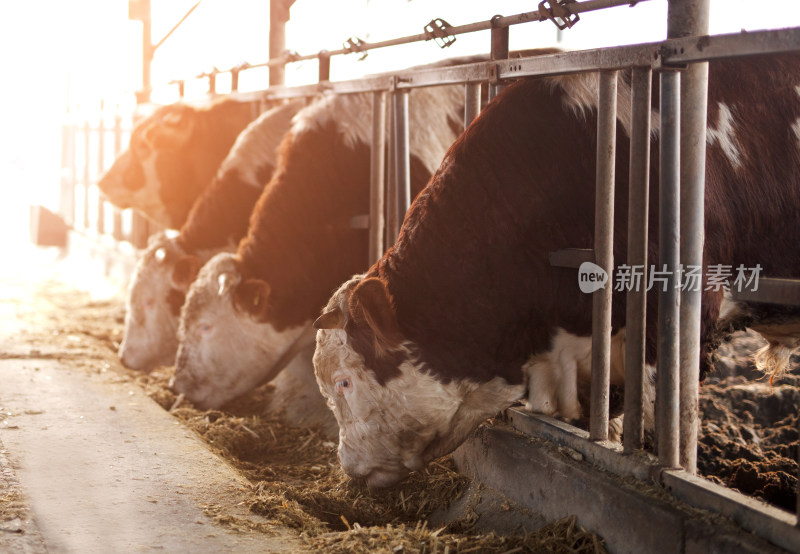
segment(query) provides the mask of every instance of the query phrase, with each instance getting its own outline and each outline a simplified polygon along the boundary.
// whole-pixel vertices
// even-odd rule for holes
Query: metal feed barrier
[[[370,213],[350,222],[354,227],[369,228],[369,259],[374,263],[397,235],[410,199],[408,93],[413,88],[447,84],[464,84],[465,105],[465,126],[479,113],[482,84],[488,84],[490,97],[497,94],[507,79],[593,71],[600,72],[596,184],[595,249],[551,252],[551,265],[576,268],[590,260],[613,276],[613,224],[617,80],[620,70],[632,70],[632,111],[627,264],[647,267],[651,79],[653,71],[660,73],[660,128],[659,258],[670,276],[665,292],[659,292],[657,411],[657,463],[631,455],[644,449],[642,397],[646,289],[627,291],[626,328],[627,332],[623,446],[608,442],[610,378],[611,286],[594,291],[590,428],[588,433],[557,420],[511,408],[507,418],[517,429],[578,451],[585,460],[617,475],[657,483],[686,504],[728,516],[741,527],[789,551],[800,551],[800,534],[798,518],[696,477],[698,414],[700,291],[678,290],[676,283],[679,266],[702,266],[702,255],[708,61],[732,57],[800,51],[800,28],[708,37],[708,0],[671,1],[669,8],[668,39],[661,42],[522,58],[508,59],[508,27],[515,24],[549,20],[563,28],[573,25],[582,12],[637,3],[628,0],[542,1],[537,11],[456,27],[441,20],[432,20],[422,34],[373,44],[350,38],[343,49],[303,56],[289,54],[262,64],[206,74],[211,94],[215,93],[216,73],[231,73],[232,96],[260,102],[324,94],[373,93]],[[491,28],[491,61],[450,67],[401,71],[348,81],[330,82],[330,57],[418,41],[435,40],[445,48],[460,34]],[[300,87],[274,86],[261,92],[237,93],[238,73],[252,67],[276,67],[306,59],[319,59],[319,83]],[[103,216],[107,207],[83,193],[83,217],[75,217],[75,200],[64,215],[75,227],[109,234],[142,247],[145,234],[137,231],[135,218],[125,234],[118,209],[113,211],[111,226]],[[89,135],[109,132],[102,122],[98,125],[65,129],[66,159],[73,190],[91,190]],[[766,275],[756,295],[740,299],[800,305],[800,281],[770,279]],[[84,138],[83,181],[79,181],[75,162],[79,134]],[[113,127],[115,155],[120,152],[122,130],[117,116]],[[99,167],[103,167],[103,138],[98,141]],[[99,216],[89,218],[91,208],[97,208]],[[183,92],[185,80],[175,81]]]

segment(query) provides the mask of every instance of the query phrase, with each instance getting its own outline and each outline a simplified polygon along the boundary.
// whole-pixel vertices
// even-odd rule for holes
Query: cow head
[[[210,177],[199,185],[197,190],[187,190],[194,177],[194,167],[189,146],[196,126],[197,110],[187,105],[176,104],[159,108],[132,131],[129,148],[122,153],[99,181],[98,186],[108,200],[120,208],[136,208],[159,224],[169,228],[179,228],[202,187],[208,184]]]
[[[175,241],[174,235],[170,236],[165,233],[160,233],[153,236],[138,262],[130,283],[126,307],[124,335],[119,351],[120,358],[125,366],[138,370],[148,370],[158,365],[172,365],[177,349],[177,332],[180,310],[189,286],[196,276],[201,264],[201,259],[194,255],[185,254]]]
[[[370,487],[390,486],[412,471],[421,469],[426,463],[455,449],[479,423],[506,407],[523,393],[524,385],[511,386],[499,377],[485,383],[476,383],[466,379],[445,382],[436,378],[430,368],[418,360],[416,344],[405,339],[397,321],[392,298],[384,280],[358,276],[341,286],[314,325],[318,330],[314,364],[318,383],[336,417],[340,429],[339,458],[346,473],[353,477],[365,479]]]
[[[270,288],[267,282],[256,279],[243,279],[235,255],[224,253],[213,257],[202,269],[189,291],[182,311],[178,334],[179,343],[173,385],[175,392],[183,394],[197,406],[205,409],[218,407],[263,383],[273,379],[300,350],[313,344],[313,331],[309,322],[298,326],[280,330],[267,323],[270,305]]]

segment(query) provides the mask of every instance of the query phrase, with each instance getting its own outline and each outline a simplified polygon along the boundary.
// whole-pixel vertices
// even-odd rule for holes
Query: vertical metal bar
[[[509,55],[509,27],[499,27],[495,26],[501,16],[497,15],[492,18],[491,41],[490,60],[496,60],[507,59]],[[489,83],[489,100],[493,99],[502,90],[503,86],[497,83]]]
[[[472,121],[476,118],[480,111],[481,95],[481,83],[465,83],[465,103],[464,128],[466,129]]]
[[[389,245],[393,244],[397,235],[397,231],[400,226],[398,222],[397,197],[397,188],[396,151],[395,144],[396,140],[394,116],[394,93],[391,92],[388,110],[387,127],[388,146],[387,151],[387,180],[385,189],[386,215],[386,228],[384,238],[384,244]]]
[[[239,76],[240,70],[238,69],[235,69],[231,70],[231,91],[234,92],[238,91]]]
[[[155,49],[152,43],[151,22],[151,4],[150,0],[139,0],[139,7],[142,12],[142,89],[136,93],[137,103],[146,103],[150,101],[151,87],[151,67],[154,55]]]
[[[74,174],[74,159],[75,155],[74,132],[74,128],[69,110],[66,115],[66,120],[62,126],[62,148],[61,171],[59,205],[59,212],[64,221],[71,225],[74,220],[74,187],[75,183]]]
[[[603,269],[609,277],[606,286],[593,293],[592,326],[592,347],[590,433],[591,440],[606,440],[608,436],[609,412],[611,311],[611,303],[613,284],[614,181],[615,177],[617,88],[617,71],[604,71],[600,73],[599,106],[597,136],[597,152],[594,249],[595,263]]]
[[[208,94],[212,96],[216,94],[216,74],[215,72],[211,72],[208,76]]]
[[[285,27],[290,15],[289,10],[289,6],[294,2],[287,2],[283,0],[270,0],[269,36],[268,53],[269,59],[274,59],[279,57],[286,51]],[[280,85],[284,84],[285,78],[285,66],[270,66],[269,71],[269,86]]]
[[[704,200],[708,73],[708,63],[691,64],[683,73],[681,79],[681,147],[680,238],[680,260],[683,268],[700,268],[702,274],[704,231]],[[681,291],[680,308],[680,464],[690,474],[696,474],[697,458],[698,409],[700,344],[701,292],[702,284],[698,283],[695,291],[688,287]],[[696,36],[707,35],[709,30],[709,0],[693,0],[689,2],[670,3],[668,13],[668,33],[670,37]]]
[[[628,242],[627,261],[633,272],[640,267],[642,281],[637,286],[634,278],[626,299],[626,349],[623,436],[625,453],[629,453],[643,448],[644,439],[643,418],[643,382],[645,358],[646,306],[646,288],[644,276],[647,265],[648,236],[649,189],[652,70],[648,67],[632,69],[632,115],[629,174]]]
[[[677,467],[679,462],[679,358],[679,308],[680,296],[676,284],[679,265],[680,228],[680,72],[666,70],[661,73],[660,90],[661,131],[660,150],[659,233],[659,256],[658,271],[663,271],[664,284],[658,283],[658,334],[656,424],[658,454],[661,464],[667,467]]]
[[[76,187],[78,178],[77,175],[77,142],[78,132],[77,123],[73,120],[70,121],[70,143],[71,147],[70,158],[70,178],[71,184],[69,198],[68,222],[73,226],[77,223],[76,210]]]
[[[122,149],[122,120],[119,111],[119,105],[117,105],[114,120],[114,158],[118,157]],[[112,210],[113,216],[113,237],[117,240],[122,240],[122,223],[121,212],[119,208],[113,206]]]
[[[90,225],[89,210],[89,197],[90,175],[91,152],[90,151],[90,137],[91,131],[90,122],[87,120],[84,124],[84,161],[83,184],[84,195],[83,198],[83,228],[88,229]]]
[[[369,261],[370,265],[376,262],[384,253],[385,214],[385,197],[384,193],[385,181],[386,118],[385,99],[385,93],[381,91],[373,92],[372,107],[372,121],[371,166],[369,227]]]
[[[104,121],[104,102],[101,100],[100,109],[100,113],[97,131],[98,140],[97,159],[97,172],[98,177],[102,175],[104,171],[105,144],[105,133],[106,131]],[[97,214],[96,229],[99,234],[104,233],[105,225],[104,199],[98,188],[98,194],[96,206]],[[95,186],[96,182],[91,184]]]
[[[409,152],[410,148],[408,120],[409,116],[409,100],[408,91],[402,90],[395,90],[392,95],[393,105],[393,115],[394,125],[393,129],[395,137],[393,144],[394,148],[396,195],[396,215],[395,228],[390,229],[392,240],[397,237],[406,212],[410,204],[410,163]]]
[[[319,52],[318,63],[319,61],[318,76],[318,82],[325,82],[330,80],[330,54],[324,50]]]

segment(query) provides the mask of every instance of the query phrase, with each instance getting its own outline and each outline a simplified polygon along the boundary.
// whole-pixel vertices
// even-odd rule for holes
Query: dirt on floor
[[[564,552],[595,553],[606,552],[601,538],[580,528],[571,517],[530,533],[508,536],[470,532],[477,516],[473,512],[443,527],[433,528],[428,522],[429,515],[463,495],[469,480],[455,471],[450,457],[441,458],[392,489],[373,491],[343,474],[336,458],[336,444],[319,429],[291,427],[277,417],[261,415],[272,391],[269,384],[219,410],[198,411],[188,403],[177,403],[177,398],[167,387],[173,368],[160,368],[146,375],[120,367],[116,353],[122,337],[124,309],[121,301],[93,301],[86,295],[55,281],[37,285],[35,306],[17,305],[17,316],[31,324],[0,349],[0,356],[37,359],[54,359],[67,368],[99,373],[112,371],[138,384],[159,404],[205,440],[208,446],[241,472],[252,483],[248,504],[252,513],[264,516],[266,524],[238,518],[209,505],[206,512],[220,524],[233,528],[253,529],[269,534],[285,528],[294,529],[311,549],[329,552]],[[0,524],[17,516],[17,503],[0,499]]]
[[[38,286],[36,307],[18,306],[18,315],[35,324],[14,340],[16,351],[0,353],[7,356],[55,359],[66,366],[92,372],[116,371],[140,385],[159,404],[206,440],[209,446],[251,481],[250,509],[270,522],[257,528],[268,534],[275,525],[295,529],[311,548],[334,552],[477,552],[482,551],[605,552],[602,539],[577,527],[573,519],[558,521],[534,533],[509,537],[469,533],[474,520],[467,516],[442,528],[431,528],[427,522],[431,513],[463,495],[469,480],[455,472],[450,457],[440,459],[391,490],[372,491],[341,473],[336,457],[336,444],[315,428],[292,428],[277,418],[262,416],[262,408],[269,399],[271,386],[263,387],[219,410],[200,411],[187,404],[176,405],[177,398],[167,387],[173,368],[161,368],[146,375],[120,367],[115,354],[122,337],[123,307],[120,301],[95,301],[55,281]],[[700,387],[701,428],[698,455],[698,470],[704,477],[789,510],[795,508],[796,496],[800,370],[796,367],[772,384],[755,371],[750,357],[761,341],[759,336],[740,332],[722,350],[716,373]],[[209,507],[209,514],[224,526],[254,528],[252,521],[239,520]],[[0,501],[0,523],[14,519],[13,504]]]
[[[792,367],[782,376],[773,381],[756,370],[751,354],[766,343],[760,336],[752,332],[736,332],[730,342],[720,347],[720,357],[713,374],[701,385],[699,401],[701,428],[698,449],[698,472],[710,480],[764,500],[781,508],[795,512],[797,495],[798,457],[800,402],[800,360],[796,357],[792,358]]]

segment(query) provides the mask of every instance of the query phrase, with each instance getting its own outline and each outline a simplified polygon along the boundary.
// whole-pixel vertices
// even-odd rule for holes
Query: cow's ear
[[[262,320],[266,312],[271,288],[268,283],[259,279],[248,279],[241,283],[234,289],[233,298],[234,305],[237,310],[247,313],[257,320]]]
[[[316,319],[313,325],[314,329],[343,329],[345,323],[343,314],[340,308],[337,307],[325,312]]]
[[[155,149],[175,149],[179,147],[189,140],[193,132],[195,124],[195,117],[192,109],[186,106],[177,104],[172,106],[167,107],[160,117],[147,132],[146,138]]]
[[[202,265],[202,261],[199,257],[192,255],[186,255],[178,259],[173,268],[171,275],[171,283],[174,288],[181,291],[187,291],[192,282],[196,279],[198,273]]]
[[[384,346],[393,347],[399,346],[403,340],[398,324],[391,296],[385,282],[378,278],[367,278],[360,282],[353,291],[349,301],[349,309],[354,318],[358,319],[362,318],[374,332],[379,343]]]

